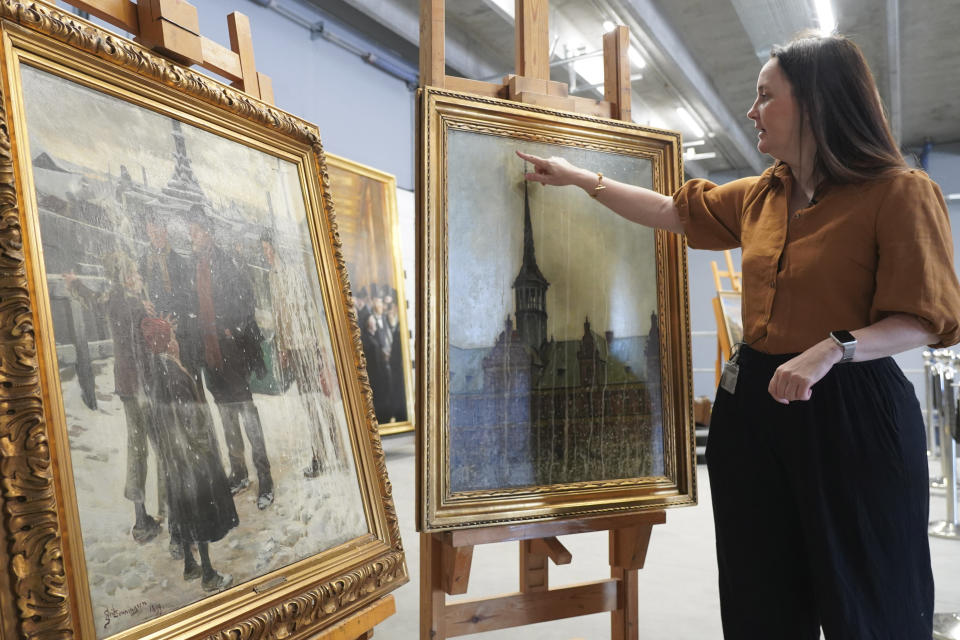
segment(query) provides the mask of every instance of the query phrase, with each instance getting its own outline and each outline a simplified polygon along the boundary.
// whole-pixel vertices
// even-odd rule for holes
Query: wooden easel
[[[726,323],[720,297],[721,293],[732,292],[742,294],[742,274],[734,269],[731,251],[725,249],[724,254],[727,271],[720,271],[716,261],[710,261],[717,294],[713,300],[713,306],[716,321],[718,342],[717,359],[715,365],[715,384],[719,385],[723,363],[731,357],[732,346],[725,330]],[[723,279],[728,279],[730,283],[730,289],[724,287]]]
[[[420,576],[420,640],[440,640],[457,636],[602,612],[611,612],[611,637],[615,640],[636,640],[638,636],[638,570],[643,567],[653,526],[667,521],[664,511],[480,528],[438,533],[421,533]],[[605,76],[603,101],[568,95],[568,84],[550,81],[548,46],[548,0],[516,0],[516,75],[507,75],[500,84],[448,76],[445,72],[444,38],[445,0],[421,0],[420,59],[420,84],[622,120],[630,120],[631,97],[628,29],[621,25],[603,36]],[[520,591],[514,594],[447,604],[445,596],[466,594],[474,545],[515,540],[520,542]],[[553,589],[548,584],[549,560],[559,565],[571,563],[572,557],[556,536],[595,531],[609,531],[610,579]]]
[[[271,78],[256,71],[249,18],[242,13],[232,12],[227,17],[230,42],[230,50],[200,34],[197,8],[185,0],[140,0],[137,4],[131,0],[64,0],[69,4],[133,35],[136,41],[160,54],[186,66],[198,65],[228,79],[233,87],[269,104],[273,104],[274,99]],[[375,626],[396,612],[395,597],[388,594],[328,628],[312,636],[311,640],[367,640],[372,637]]]
[[[69,4],[133,35],[137,42],[185,66],[197,65],[222,76],[230,81],[232,86],[264,102],[273,104],[274,99],[271,78],[256,71],[249,18],[242,13],[232,12],[227,17],[230,42],[230,49],[200,35],[197,8],[185,0],[141,0],[135,3],[131,0],[64,0]]]

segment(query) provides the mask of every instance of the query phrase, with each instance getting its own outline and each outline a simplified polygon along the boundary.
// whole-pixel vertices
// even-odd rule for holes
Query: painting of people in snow
[[[350,541],[369,532],[317,266],[298,164],[27,65],[22,68],[24,111],[57,360],[86,568],[98,637],[106,637]]]

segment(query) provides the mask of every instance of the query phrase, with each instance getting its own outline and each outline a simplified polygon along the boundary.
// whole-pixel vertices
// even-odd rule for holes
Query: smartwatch
[[[840,362],[847,362],[853,359],[857,343],[856,338],[848,331],[844,330],[830,331],[830,336],[833,340],[842,350],[842,357]]]

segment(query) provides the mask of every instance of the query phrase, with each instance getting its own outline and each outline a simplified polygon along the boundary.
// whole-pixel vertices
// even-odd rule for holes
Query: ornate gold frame
[[[369,533],[344,544],[110,637],[193,638],[197,637],[306,638],[408,581],[397,519],[372,406],[345,264],[342,258],[320,136],[317,127],[154,54],[140,46],[41,2],[0,1],[2,109],[0,135],[0,388],[0,519],[4,542],[0,547],[0,639],[96,637],[89,593],[51,328],[51,320],[30,163],[22,150],[26,131],[20,93],[19,66],[22,61],[299,164],[312,236],[359,477]]]
[[[414,427],[413,375],[410,354],[410,340],[406,337],[410,335],[406,317],[407,298],[405,293],[399,231],[396,178],[392,175],[333,154],[326,154],[327,166],[356,174],[382,184],[385,194],[386,209],[383,213],[383,223],[386,229],[392,254],[391,261],[395,276],[394,284],[398,297],[400,334],[406,338],[401,341],[402,347],[408,421],[378,425],[381,435],[389,435],[412,431]]]
[[[696,503],[695,443],[693,429],[690,342],[685,243],[681,236],[662,231],[656,231],[658,310],[660,320],[661,362],[666,474],[662,477],[453,493],[449,485],[449,426],[450,414],[449,373],[447,191],[447,131],[456,130],[479,132],[533,142],[546,142],[648,158],[653,162],[655,189],[670,194],[682,183],[680,134],[605,119],[427,87],[420,94],[418,122],[418,236],[417,370],[418,527],[428,531],[627,512]]]

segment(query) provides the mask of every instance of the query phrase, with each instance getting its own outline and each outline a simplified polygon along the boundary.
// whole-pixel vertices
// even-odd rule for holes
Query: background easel
[[[638,639],[638,570],[643,567],[653,526],[667,521],[664,510],[643,513],[490,527],[435,533],[421,533],[420,572],[420,640],[435,640],[602,612],[611,612],[611,639],[634,640]],[[630,120],[631,95],[628,28],[620,25],[603,36],[605,76],[603,101],[568,95],[568,84],[549,80],[548,0],[515,0],[516,75],[507,75],[500,84],[448,76],[445,72],[444,38],[445,0],[420,0],[420,85],[482,95],[621,120]],[[445,596],[466,594],[474,545],[509,541],[520,541],[519,593],[447,604]],[[573,557],[556,536],[595,531],[609,531],[610,579],[551,589],[548,581],[549,561],[559,565],[571,563]]]
[[[715,366],[715,384],[719,385],[723,363],[730,359],[732,347],[726,331],[726,320],[720,298],[720,293],[734,293],[742,296],[742,274],[734,269],[731,250],[724,250],[724,255],[727,271],[720,271],[716,261],[710,261],[717,294],[713,300],[713,307],[717,326],[718,348]],[[731,288],[724,288],[723,279],[729,279]]]
[[[186,66],[198,65],[228,79],[233,87],[267,103],[273,104],[272,82],[269,77],[256,71],[249,18],[242,13],[232,12],[227,17],[230,41],[230,49],[200,35],[197,8],[184,0],[140,0],[137,4],[131,0],[64,0],[69,4],[133,35],[136,41],[160,54]],[[396,612],[395,597],[389,594],[312,636],[310,640],[367,640],[372,637],[375,626]]]

